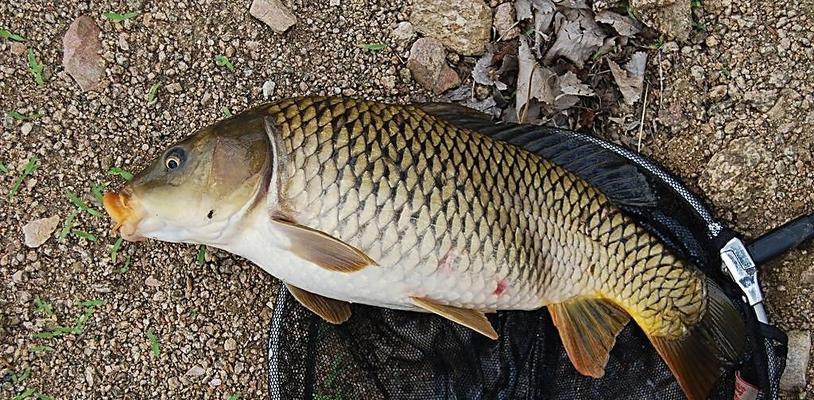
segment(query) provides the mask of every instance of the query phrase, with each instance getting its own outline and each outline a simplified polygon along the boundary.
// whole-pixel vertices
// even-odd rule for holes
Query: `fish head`
[[[225,120],[204,128],[167,148],[145,169],[137,175],[118,192],[107,192],[104,196],[104,206],[124,239],[134,241],[150,238],[165,241],[217,245],[255,205],[263,203],[271,171],[272,155],[270,140],[263,116],[248,113]]]

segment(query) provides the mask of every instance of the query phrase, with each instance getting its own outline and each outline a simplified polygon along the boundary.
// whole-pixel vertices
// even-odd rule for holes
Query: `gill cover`
[[[232,118],[221,121],[202,129],[169,147],[118,193],[106,193],[105,208],[118,225],[123,225],[122,230],[141,236],[173,241],[190,241],[205,242],[204,238],[197,238],[196,233],[205,226],[219,221],[223,222],[264,194],[271,168],[272,156],[270,141],[264,121],[265,115],[258,110],[251,110]]]

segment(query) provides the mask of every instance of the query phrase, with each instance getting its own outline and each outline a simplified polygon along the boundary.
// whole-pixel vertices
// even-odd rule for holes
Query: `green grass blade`
[[[147,330],[146,335],[150,343],[151,351],[154,356],[159,357],[160,355],[160,344],[157,337],[153,332],[152,330]]]
[[[388,47],[385,44],[381,43],[368,43],[370,44],[366,44],[362,45],[362,49],[363,48],[370,51],[379,51],[383,50]]]
[[[0,29],[0,38],[18,42],[21,42],[26,40],[23,36],[13,33],[5,29]]]
[[[30,350],[35,353],[40,353],[45,352],[45,353],[49,352],[53,352],[55,350],[53,347],[44,345],[34,345],[36,346],[32,346]]]
[[[18,384],[23,382],[29,379],[31,375],[31,370],[30,368],[26,368],[19,374],[13,373],[11,374],[12,380],[13,383]]]
[[[218,55],[215,57],[216,65],[223,67],[225,67],[230,71],[234,71],[235,69],[234,65],[231,62],[226,56],[222,55]]]
[[[205,262],[206,246],[204,245],[200,245],[196,256],[196,263],[200,265],[204,263]]]
[[[103,304],[104,304],[104,300],[98,299],[92,299],[94,300],[90,300],[80,301],[79,305],[85,308],[94,308]]]
[[[79,214],[79,210],[72,210],[66,219],[62,229],[58,238],[59,243],[64,241],[64,240],[70,232],[73,226],[75,218]]]
[[[70,191],[66,191],[66,195],[70,202],[76,206],[79,209],[88,213],[93,216],[98,217],[102,216],[101,212],[90,207],[83,201],[74,193]]]
[[[117,175],[128,181],[132,180],[133,178],[133,174],[125,170],[118,167],[112,167],[108,170],[108,174],[115,175]]]
[[[128,12],[123,14],[110,11],[112,12],[106,12],[102,15],[113,22],[120,22],[137,16],[139,14],[136,12]]]
[[[37,295],[34,300],[34,304],[37,312],[39,312],[45,316],[49,317],[54,315],[54,313],[51,304],[45,300],[42,299]]]
[[[115,264],[117,259],[118,253],[123,243],[123,239],[122,237],[118,237],[116,241],[114,243],[111,249],[111,254],[110,252],[112,262]]]
[[[30,388],[27,388],[22,392],[13,397],[12,396],[12,400],[24,400],[34,396],[35,392],[35,390]]]
[[[8,196],[8,198],[10,201],[17,192],[18,192],[21,185],[25,178],[34,172],[38,167],[37,163],[38,161],[37,157],[31,157],[24,168],[23,172],[14,182]]]
[[[13,110],[6,113],[6,115],[18,121],[30,121],[35,120],[43,116],[43,113],[39,112],[35,112],[27,116],[15,110]]]
[[[103,203],[103,193],[106,188],[106,184],[102,183],[103,184],[93,184],[91,188],[91,191],[94,197],[98,202]]]
[[[85,231],[81,230],[74,229],[70,231],[73,234],[77,237],[90,241],[94,241],[93,242],[97,241],[97,237],[94,235]]]
[[[131,261],[131,257],[128,255],[125,259],[124,265],[116,270],[115,272],[120,273],[126,273],[129,269]]]
[[[34,48],[28,48],[27,58],[29,70],[32,74],[38,86],[44,86],[44,80],[43,76],[44,66],[38,61],[33,49]]]
[[[152,104],[156,102],[157,98],[158,91],[161,85],[160,83],[156,83],[151,86],[146,95],[146,99],[148,103],[148,104]]]

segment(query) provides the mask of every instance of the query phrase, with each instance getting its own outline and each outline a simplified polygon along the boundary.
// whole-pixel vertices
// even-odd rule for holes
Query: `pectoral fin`
[[[412,302],[417,306],[474,330],[492,339],[497,339],[498,335],[483,312],[475,310],[461,308],[440,304],[437,302],[425,298],[411,297]]]
[[[630,319],[629,315],[609,302],[601,299],[590,299],[582,298],[568,302],[549,305],[548,309],[559,332],[564,346],[571,362],[578,371],[584,375],[598,378],[604,376],[604,369],[617,336]]]
[[[350,304],[344,301],[329,298],[306,291],[290,284],[285,285],[294,298],[298,300],[304,307],[318,315],[331,324],[340,324],[346,321],[351,315],[351,311]]]
[[[291,240],[291,251],[298,256],[324,268],[332,271],[349,273],[359,271],[370,265],[376,265],[375,261],[360,250],[346,243],[323,232],[292,222],[277,218],[272,218],[273,223]]]

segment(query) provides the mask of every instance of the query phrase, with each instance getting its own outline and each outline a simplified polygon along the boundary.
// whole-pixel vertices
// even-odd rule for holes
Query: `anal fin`
[[[321,267],[332,271],[349,273],[359,271],[370,265],[376,265],[376,262],[369,257],[362,251],[346,243],[323,232],[289,221],[279,218],[272,218],[274,223],[291,242],[291,252],[300,257]]]
[[[492,339],[497,339],[498,335],[483,312],[475,310],[462,308],[441,304],[435,301],[429,299],[416,297],[411,297],[412,302],[417,306],[462,325],[474,330]]]
[[[350,304],[344,301],[329,298],[306,291],[290,284],[285,285],[294,298],[298,300],[304,307],[318,315],[331,324],[340,324],[346,321],[351,315],[351,311]]]
[[[548,305],[548,309],[559,332],[566,351],[573,365],[581,374],[598,378],[604,376],[604,369],[609,357],[609,353],[615,343],[618,334],[630,320],[629,315],[608,301],[596,298],[580,298],[563,303]]]

